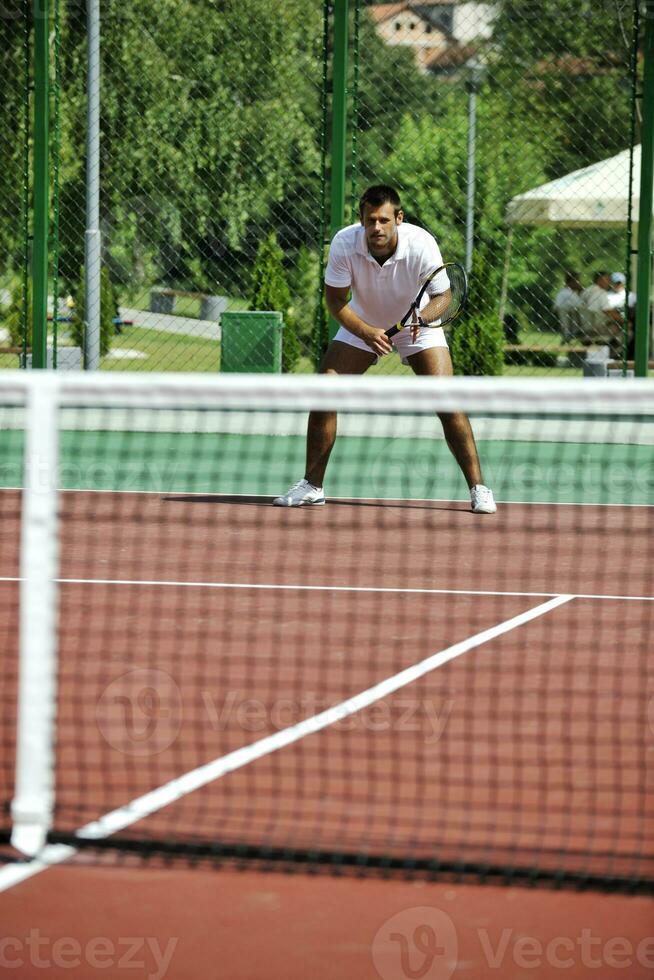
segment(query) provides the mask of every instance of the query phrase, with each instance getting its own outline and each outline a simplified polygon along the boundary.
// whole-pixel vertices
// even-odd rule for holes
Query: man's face
[[[382,205],[365,205],[361,221],[365,231],[367,244],[370,252],[376,259],[391,256],[397,247],[397,229],[403,219],[403,212],[399,211],[396,217],[394,205],[388,202]]]
[[[610,282],[608,273],[607,275],[599,276],[596,281],[596,284],[601,288],[605,290],[609,290]]]

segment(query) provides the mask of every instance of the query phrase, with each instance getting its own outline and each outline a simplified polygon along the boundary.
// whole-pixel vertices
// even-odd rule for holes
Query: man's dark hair
[[[579,280],[579,273],[575,271],[571,270],[567,270],[565,273],[565,283],[567,284],[571,282]]]
[[[377,207],[387,203],[394,205],[395,217],[401,209],[402,211],[401,201],[398,193],[392,186],[380,184],[381,185],[374,185],[366,189],[362,195],[359,202],[359,217],[363,218],[364,209],[366,204]]]
[[[609,272],[604,270],[599,270],[594,273],[593,280],[596,284],[600,278],[604,277],[609,276]]]

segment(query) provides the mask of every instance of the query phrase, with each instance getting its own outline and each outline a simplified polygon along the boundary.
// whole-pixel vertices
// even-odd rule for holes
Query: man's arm
[[[612,336],[617,336],[621,330],[622,316],[619,310],[611,309],[608,301],[608,297],[604,291],[592,293],[587,290],[582,294],[582,312],[584,316],[586,330],[590,339],[594,335],[598,335],[600,340],[605,339],[607,331]]]
[[[610,300],[607,293],[603,311],[604,316],[611,332],[614,336],[618,335],[622,325],[623,317],[622,310],[611,306]]]
[[[444,311],[448,309],[452,301],[452,294],[450,288],[444,292],[432,296],[427,304],[420,312],[420,318],[427,324],[440,319]]]
[[[382,356],[392,351],[392,344],[385,334],[385,328],[377,328],[365,322],[353,311],[349,303],[349,287],[337,287],[325,285],[325,294],[328,311],[333,318],[342,326],[365,342],[376,355]]]

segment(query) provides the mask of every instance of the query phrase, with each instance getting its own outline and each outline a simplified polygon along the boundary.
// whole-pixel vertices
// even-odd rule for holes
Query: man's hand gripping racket
[[[384,332],[389,339],[408,326],[411,327],[414,341],[421,327],[442,327],[454,320],[464,308],[468,295],[468,283],[466,271],[460,263],[448,263],[433,270],[423,278],[419,292],[402,320]],[[431,283],[437,290],[430,298],[426,306],[421,311],[420,304]]]

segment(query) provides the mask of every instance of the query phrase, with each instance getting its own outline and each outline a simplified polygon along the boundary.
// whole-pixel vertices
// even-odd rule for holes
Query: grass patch
[[[553,332],[540,330],[532,328],[521,329],[519,335],[519,343],[536,347],[549,346],[560,346],[563,342],[560,334]]]
[[[122,334],[113,336],[111,354],[102,358],[101,369],[107,371],[180,372],[220,372],[220,341],[132,326],[123,328]],[[505,365],[503,375],[510,377],[560,377],[581,378],[581,369],[567,366]],[[375,376],[407,376],[412,374],[411,368],[402,364],[398,354],[393,354],[379,360],[368,373]],[[12,370],[20,367],[19,356],[14,354],[0,354],[0,370]],[[309,356],[302,356],[293,373],[309,374],[314,372],[313,362]],[[132,351],[144,356],[131,358],[127,355]],[[649,371],[650,377],[654,377],[654,371]],[[543,333],[538,335],[542,341]]]
[[[124,327],[122,333],[114,337],[110,354],[101,359],[101,369],[109,371],[139,371],[154,372],[158,371],[199,372],[218,372],[220,365],[220,342],[213,340],[137,327]],[[134,351],[145,356],[135,358],[110,356],[114,353]]]

